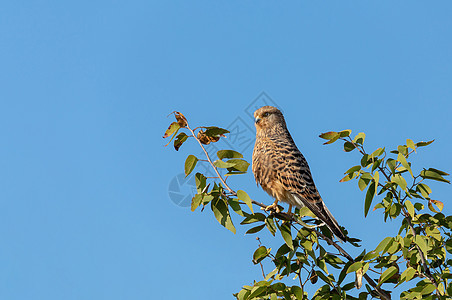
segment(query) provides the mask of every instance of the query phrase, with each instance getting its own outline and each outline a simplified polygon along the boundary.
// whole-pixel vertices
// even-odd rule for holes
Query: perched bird
[[[293,205],[299,208],[305,206],[332,231],[335,236],[344,241],[347,240],[337,222],[324,203],[314,183],[308,164],[304,157],[295,144],[286,126],[286,123],[282,113],[277,108],[270,106],[264,106],[254,112],[256,131],[256,138],[252,161],[252,169],[257,183],[271,196],[275,198],[275,202],[271,205],[266,207],[266,211],[271,209],[279,211],[277,203],[281,201],[289,204],[289,214],[291,214],[291,209]]]

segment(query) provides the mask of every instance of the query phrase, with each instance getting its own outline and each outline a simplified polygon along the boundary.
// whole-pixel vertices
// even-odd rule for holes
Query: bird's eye
[[[268,117],[270,113],[269,112],[265,112],[263,115],[263,117]]]

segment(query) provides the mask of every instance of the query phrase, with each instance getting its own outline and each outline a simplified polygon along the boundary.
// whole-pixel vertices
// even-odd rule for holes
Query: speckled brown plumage
[[[345,241],[345,237],[336,221],[325,205],[315,185],[308,165],[305,159],[296,146],[287,128],[283,115],[277,108],[270,106],[264,106],[254,112],[256,128],[256,140],[253,153],[252,168],[257,183],[270,195],[276,199],[275,203],[267,208],[276,208],[277,202],[282,201],[289,204],[289,213],[292,206],[300,207],[305,206],[309,208],[315,216],[325,223],[338,238]]]

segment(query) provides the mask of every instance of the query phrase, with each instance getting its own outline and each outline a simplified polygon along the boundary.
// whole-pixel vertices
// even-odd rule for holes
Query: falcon
[[[281,201],[289,204],[289,208],[288,213],[291,214],[292,205],[299,208],[305,206],[332,231],[332,233],[340,239],[345,241],[346,237],[341,230],[337,222],[324,203],[316,187],[306,160],[295,144],[287,128],[285,120],[281,111],[274,107],[270,106],[264,106],[254,112],[256,131],[256,138],[252,161],[252,169],[257,183],[271,196],[275,198],[274,203],[266,207],[266,210],[274,210],[279,213],[278,202]]]

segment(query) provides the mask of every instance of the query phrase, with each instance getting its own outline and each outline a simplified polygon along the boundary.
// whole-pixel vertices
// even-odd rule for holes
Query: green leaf
[[[245,224],[249,224],[257,222],[264,222],[265,220],[265,215],[264,215],[261,213],[255,213],[253,214],[248,214],[246,217],[240,224],[244,225]]]
[[[324,143],[324,145],[329,144],[331,144],[338,140],[340,137],[341,136],[337,133],[335,137]]]
[[[357,271],[358,269],[362,268],[362,267],[364,264],[364,262],[360,261],[356,262],[353,263],[353,264],[349,266],[346,272],[347,274],[353,272]]]
[[[446,251],[452,254],[452,239],[448,239],[445,244]]]
[[[350,173],[352,174],[348,174],[343,177],[339,182],[346,182],[354,178],[355,176],[356,178],[356,174],[354,173]]]
[[[344,174],[353,174],[353,173],[358,171],[361,170],[361,166],[360,165],[356,165],[358,166],[355,166],[346,171]]]
[[[408,151],[407,146],[403,145],[399,145],[397,148],[397,152],[403,154],[403,155],[407,155],[408,153]]]
[[[289,223],[283,223],[279,228],[281,232],[281,234],[284,240],[288,247],[292,250],[294,249],[293,244],[290,225]]]
[[[316,218],[316,217],[311,211],[308,207],[304,206],[299,209],[299,213],[300,217],[308,216],[309,217]]]
[[[253,256],[253,263],[256,264],[263,260],[264,258],[268,256],[272,248],[268,249],[264,246],[260,246],[254,253]]]
[[[197,189],[197,191],[199,194],[204,192],[204,190],[206,186],[206,178],[203,174],[199,173],[196,173],[195,176],[195,182]]]
[[[396,174],[395,173],[396,160],[389,158],[388,157],[387,161],[386,161],[388,166],[391,171],[392,174]]]
[[[262,230],[265,226],[265,224],[261,224],[263,225],[259,225],[248,230],[245,234],[251,234],[256,233]]]
[[[192,172],[196,165],[198,161],[198,159],[197,157],[193,155],[189,155],[186,160],[185,163],[185,173],[186,177]]]
[[[201,203],[203,198],[201,194],[197,194],[192,198],[191,209],[192,212],[196,210],[196,209]]]
[[[398,270],[395,266],[392,266],[390,267],[384,271],[380,277],[380,279],[378,285],[379,286],[390,278],[395,274],[399,271]]]
[[[229,133],[229,131],[225,129],[213,126],[209,127],[206,127],[206,132],[205,130],[204,134],[211,137],[215,137]]]
[[[334,132],[330,131],[330,132],[323,133],[318,136],[323,139],[330,140],[334,138],[339,135],[339,136],[341,135],[336,132]]]
[[[412,177],[414,177],[413,174],[413,173],[410,166],[405,157],[403,154],[399,153],[398,156],[397,160],[408,170]]]
[[[404,178],[399,174],[396,174],[391,177],[391,182],[395,183],[400,186],[401,189],[405,191],[406,191],[407,185],[407,184]]]
[[[365,180],[361,178],[358,181],[358,185],[360,190],[363,191],[367,186],[370,181],[371,180]]]
[[[420,211],[424,209],[424,205],[420,203],[415,203],[414,206],[417,211]]]
[[[336,268],[340,269],[341,267],[338,265],[342,265],[346,263],[343,261],[337,256],[331,254],[327,254],[325,257],[325,259],[328,263],[329,264]]]
[[[307,239],[302,239],[304,240],[300,240],[300,246],[304,249],[308,251],[312,251],[312,244],[313,244],[311,240]]]
[[[437,240],[440,241],[442,237],[440,231],[436,228],[432,226],[425,228],[426,234],[428,236],[432,237]]]
[[[276,282],[278,283],[273,284],[270,286],[273,290],[277,291],[281,291],[285,290],[286,286],[285,284],[281,282]]]
[[[384,253],[385,252],[389,254],[393,254],[395,253],[399,250],[400,246],[400,243],[394,238],[392,242],[384,249]]]
[[[227,162],[234,165],[230,168],[227,169],[230,171],[236,170],[242,172],[246,172],[250,164],[246,161],[241,159],[231,159]]]
[[[218,158],[221,160],[224,158],[243,158],[243,155],[240,153],[236,151],[232,150],[219,150],[217,153]]]
[[[361,132],[360,134],[359,132],[353,140],[353,142],[358,143],[362,145],[364,144],[365,137],[366,137],[365,133]]]
[[[374,172],[380,165],[383,159],[376,159],[372,165],[372,167],[371,171]]]
[[[346,263],[343,267],[339,275],[337,283],[339,286],[342,283],[345,278],[347,273],[346,272],[348,268],[352,263],[351,261],[350,261]]]
[[[247,193],[242,190],[238,190],[237,193],[237,195],[238,199],[242,201],[249,207],[251,212],[254,213],[253,209],[252,202],[251,198],[249,197]]]
[[[232,171],[228,171],[228,173],[225,173],[224,176],[228,176],[239,175],[247,173],[245,172],[238,171],[234,170],[230,170]]]
[[[411,148],[412,149],[416,152],[416,147],[414,143],[411,139],[407,139],[406,141],[407,147]]]
[[[373,211],[374,211],[380,208],[385,208],[385,207],[382,203],[378,203],[374,206]]]
[[[272,214],[271,216],[269,216],[265,219],[265,223],[268,229],[273,236],[275,236],[276,230],[277,229],[275,224],[274,222],[274,218]]]
[[[369,252],[364,255],[363,260],[368,261],[366,260],[371,260],[379,256],[379,252],[378,252],[374,250]]]
[[[342,290],[346,291],[350,290],[355,287],[355,282],[351,282],[346,284],[342,287]],[[347,300],[349,296],[347,294]]]
[[[373,158],[380,156],[383,152],[384,154],[385,149],[383,148],[379,148],[375,150],[371,155],[372,159]]]
[[[412,201],[406,200],[404,204],[408,212],[412,219],[415,215],[415,209],[412,203],[410,202]]]
[[[215,197],[211,195],[205,195],[204,193],[202,200],[202,204],[205,205],[206,205],[214,199]]]
[[[372,160],[370,158],[369,160],[369,156],[368,154],[364,154],[362,157],[360,162],[362,167],[367,167],[371,162],[372,164]]]
[[[303,292],[301,288],[297,286],[292,286],[291,289],[291,294],[295,296],[297,300],[303,300]]]
[[[416,273],[416,270],[411,267],[409,267],[401,274],[400,281],[402,281],[403,280],[407,282],[411,280]]]
[[[228,198],[228,200],[227,200],[229,205],[234,211],[235,212],[239,215],[244,217],[245,216],[242,210],[240,204],[238,200],[234,198]]]
[[[392,237],[385,237],[387,238],[383,239],[375,249],[374,251],[379,253],[380,252],[384,250],[388,245],[390,243],[394,240],[393,239]]]
[[[227,204],[226,203],[223,199],[216,199],[211,202],[211,208],[214,213],[215,216],[219,223],[229,230],[235,234],[236,230],[231,220]]]
[[[364,214],[366,218],[370,208],[372,201],[375,195],[376,188],[375,183],[376,182],[372,180],[371,184],[370,184],[366,194],[365,201]]]
[[[436,140],[430,140],[432,141],[424,142],[423,141],[416,143],[415,147],[416,146],[417,147],[421,147],[426,146],[434,142]]]
[[[272,277],[278,273],[278,268],[275,268],[275,269],[266,275],[265,280],[267,281],[271,279]]]
[[[427,255],[428,249],[428,245],[426,241],[423,236],[416,235],[414,238],[414,241],[419,247],[424,254],[425,255]]]
[[[377,189],[379,181],[379,173],[380,172],[376,171],[373,176],[373,178],[375,182],[375,194],[377,191]]]
[[[348,141],[347,140],[344,144],[344,151],[346,152],[350,152],[355,149],[355,148],[354,144]]]
[[[430,187],[423,183],[419,183],[416,187],[416,189],[419,193],[420,192],[423,197],[428,199],[430,194],[432,193],[432,189],[431,191]]]
[[[326,266],[325,260],[321,258],[318,258],[316,261],[316,265],[327,274],[329,274],[329,273]]]
[[[288,253],[291,249],[288,247],[286,243],[285,243],[280,246],[280,247],[277,251],[276,255],[274,256],[277,258]]]
[[[217,160],[212,163],[218,168],[230,168],[234,166],[236,164],[228,162],[226,162],[221,160]]]
[[[328,287],[328,285],[331,285],[331,279],[326,276],[326,275],[321,272],[322,271],[317,270],[316,272],[315,270],[316,275],[326,283],[327,283],[326,287]],[[325,298],[320,298],[323,299],[329,299],[329,297]],[[328,291],[328,295],[327,293],[326,296],[330,296]],[[319,298],[315,297],[313,298],[317,299]]]
[[[262,295],[266,292],[267,287],[261,286],[255,286],[251,291],[250,296],[249,294],[249,299],[253,299]]]
[[[182,132],[177,135],[175,140],[174,143],[174,147],[177,152],[179,149],[186,140],[187,140],[188,136],[183,132]]]
[[[342,137],[347,137],[351,134],[352,130],[343,130],[339,132],[341,138]]]
[[[367,172],[363,172],[363,173],[358,181],[358,185],[360,190],[363,191],[367,186],[372,179],[372,175],[371,174]]]
[[[400,213],[401,209],[401,206],[399,204],[395,203],[390,207],[389,215],[390,215],[392,219],[393,217],[393,219],[397,217]]]
[[[238,300],[243,300],[248,299],[250,292],[249,290],[243,289],[236,295],[236,296]]]
[[[436,287],[431,283],[427,283],[429,284],[426,284],[423,288],[421,292],[421,294],[426,295],[431,294],[434,290],[435,292]]]
[[[177,132],[178,129],[180,129],[180,124],[179,126],[178,122],[174,122],[172,123],[171,123],[169,127],[165,132],[163,136],[163,138],[167,138],[168,137],[174,133]]]
[[[450,175],[446,173],[432,168],[427,169],[429,170],[424,170],[420,172],[421,177],[425,178],[426,179],[430,179],[438,181],[450,183],[451,182],[443,177],[442,178],[442,174],[446,175]]]
[[[437,169],[431,168],[428,169],[432,171],[433,171],[441,175],[448,176],[446,175],[450,175],[449,174],[443,171]]]

